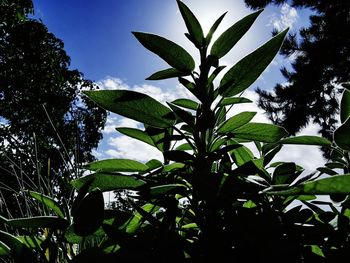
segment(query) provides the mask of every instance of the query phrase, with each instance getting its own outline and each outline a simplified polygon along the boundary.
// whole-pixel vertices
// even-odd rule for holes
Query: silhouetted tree
[[[350,81],[350,1],[346,0],[294,0],[290,1],[282,0],[245,0],[248,6],[255,8],[260,8],[270,3],[277,4],[288,3],[295,8],[309,8],[314,11],[310,18],[310,27],[300,29],[299,34],[290,34],[286,40],[281,50],[281,54],[287,57],[293,55],[296,59],[291,63],[292,69],[281,68],[281,71],[288,84],[277,84],[271,92],[258,87],[257,91],[260,96],[258,105],[265,110],[272,121],[284,127],[293,135],[312,121],[321,126],[320,133],[326,137],[330,137],[337,121],[339,87],[340,83]]]
[[[106,118],[106,112],[98,108],[91,102],[80,96],[80,89],[96,89],[91,81],[84,79],[82,74],[78,71],[69,69],[70,59],[65,51],[63,42],[52,34],[42,22],[28,17],[33,11],[33,5],[31,0],[5,0],[0,3],[0,162],[0,185],[15,188],[18,184],[15,174],[24,179],[23,184],[41,184],[37,181],[38,176],[45,177],[52,181],[57,179],[56,186],[64,187],[72,176],[72,163],[92,161],[94,157],[91,153],[92,149],[97,147],[98,143],[102,137],[101,130],[104,126]],[[3,195],[7,195],[8,191],[2,191]]]

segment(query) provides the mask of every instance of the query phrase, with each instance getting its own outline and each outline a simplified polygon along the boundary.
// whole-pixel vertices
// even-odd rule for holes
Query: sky
[[[184,35],[186,29],[175,0],[102,0],[98,1],[68,0],[34,0],[35,17],[42,20],[49,30],[65,42],[65,49],[71,58],[71,68],[80,70],[85,77],[94,81],[103,89],[127,89],[146,93],[164,103],[180,97],[192,96],[174,80],[167,80],[155,82],[145,80],[150,74],[168,67],[160,58],[145,49],[133,36],[130,32],[135,31],[148,32],[163,36],[181,45],[192,54],[196,54],[196,50],[191,45]],[[310,11],[291,8],[288,4],[277,6],[268,6],[258,18],[250,30],[224,58],[221,63],[229,68],[246,55],[253,51],[269,39],[274,28],[281,30],[289,27],[291,32],[298,32],[298,29],[308,25],[308,18]],[[161,154],[150,146],[118,134],[114,127],[136,127],[141,128],[140,123],[112,114],[108,118],[104,132],[104,137],[95,153],[99,159],[114,158],[125,158],[134,159],[145,162],[152,158],[162,159]],[[214,38],[218,37],[222,32],[244,16],[253,12],[244,4],[243,0],[185,0],[185,2],[196,16],[202,25],[205,33],[220,15],[228,11]],[[294,161],[309,171],[323,165],[324,161],[317,147],[307,146],[285,146],[275,160]],[[258,97],[253,90],[258,87],[269,90],[273,88],[275,84],[285,82],[279,71],[283,65],[289,67],[290,60],[277,55],[271,64],[253,85],[247,90],[244,96],[256,101]],[[252,121],[268,122],[262,110],[257,108],[254,103],[233,109],[232,115],[242,111],[258,111],[257,115]],[[316,134],[317,126],[311,125],[301,132],[301,134]],[[198,63],[198,55],[193,56]]]

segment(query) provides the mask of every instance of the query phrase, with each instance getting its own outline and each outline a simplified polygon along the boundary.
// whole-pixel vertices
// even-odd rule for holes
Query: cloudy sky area
[[[142,47],[132,35],[130,31],[138,31],[151,32],[168,38],[184,47],[192,54],[196,54],[194,49],[183,34],[186,30],[175,0],[149,0],[145,1],[133,0],[72,1],[66,0],[47,1],[43,0],[34,0],[36,16],[41,19],[55,35],[64,41],[66,50],[72,60],[71,66],[78,69],[104,89],[127,89],[145,93],[162,102],[171,101],[177,98],[190,96],[190,94],[174,80],[153,82],[143,80],[156,71],[167,68],[166,63]],[[279,7],[271,6],[267,7],[247,34],[221,62],[229,68],[246,55],[253,51],[270,38],[272,29],[282,30],[289,27],[291,32],[297,32],[299,28],[307,25],[310,12],[306,10],[296,10],[285,4]],[[99,159],[114,158],[127,158],[146,161],[152,158],[161,159],[161,154],[151,147],[145,144],[118,134],[114,127],[135,127],[142,128],[139,123],[116,115],[110,114],[104,132],[104,137],[95,153]],[[218,0],[214,1],[192,0],[184,1],[197,16],[206,33],[214,21],[224,12],[229,11],[214,38],[238,20],[252,12],[241,0]],[[324,164],[321,155],[317,147],[299,146],[285,146],[275,160],[294,161],[310,171]],[[265,89],[271,89],[277,83],[285,82],[278,69],[283,65],[289,66],[290,61],[278,56],[254,84],[245,92],[244,96],[254,101],[258,98],[253,90],[258,86]],[[253,104],[245,104],[233,108],[231,115],[241,111],[258,111],[253,121],[268,122],[263,112]],[[312,125],[302,131],[302,134],[315,134],[318,128]],[[194,59],[198,61],[198,56]]]

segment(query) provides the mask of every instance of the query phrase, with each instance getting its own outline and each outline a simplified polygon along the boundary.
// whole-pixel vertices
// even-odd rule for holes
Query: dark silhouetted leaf
[[[188,7],[182,2],[178,0],[177,0],[178,6],[181,14],[185,22],[187,28],[190,35],[194,41],[196,47],[201,47],[203,43],[204,38],[202,29],[197,19]]]
[[[234,97],[230,98],[224,98],[219,104],[220,107],[230,105],[242,103],[251,103],[252,101],[246,98],[240,97]]]
[[[194,157],[190,154],[186,152],[177,150],[171,150],[173,151],[168,151],[164,152],[164,158],[167,160],[169,160],[177,162],[184,163],[188,162],[193,161]]]
[[[162,195],[172,194],[183,193],[186,189],[187,188],[183,185],[179,184],[169,184],[165,185],[162,185],[151,187],[148,189],[140,191],[139,194],[144,196],[153,197],[164,196]]]
[[[283,163],[277,166],[273,174],[273,183],[276,184],[288,184],[295,180],[296,164],[291,162],[289,163]]]
[[[255,81],[267,67],[273,59],[278,52],[286,34],[287,34],[288,30],[287,28],[286,30],[280,33],[253,52],[242,59],[236,64],[225,74],[220,83],[219,92],[222,96],[227,97],[231,97],[238,94],[246,89],[255,82]]]
[[[189,73],[195,68],[195,63],[193,59],[189,53],[180,46],[173,42],[167,39],[153,34],[138,32],[132,32],[141,44],[146,48],[156,54],[164,60],[171,66],[176,69],[182,72]]]
[[[123,116],[155,127],[164,128],[171,127],[175,122],[175,117],[171,111],[165,106],[149,96],[141,93],[127,90],[101,90],[97,91],[84,91],[84,93],[98,105],[107,110]]]
[[[334,140],[337,145],[344,150],[349,151],[350,151],[350,135],[349,137],[350,131],[350,117],[348,117],[346,121],[339,127],[334,131]]]
[[[77,235],[82,236],[87,236],[93,234],[101,225],[103,221],[104,215],[104,203],[103,194],[101,190],[95,189],[95,190],[87,194],[82,200],[78,206],[75,213],[73,220],[74,231]]]
[[[223,33],[221,35],[214,43],[211,49],[210,54],[220,58],[227,54],[233,47],[243,36],[249,29],[251,27],[255,20],[263,10],[260,10],[247,16],[237,22]]]
[[[214,23],[210,29],[206,37],[207,46],[208,45],[209,45],[212,39],[213,35],[223,19],[227,13],[226,11],[225,13],[218,18]]]
[[[159,80],[172,78],[184,76],[189,75],[186,73],[184,73],[178,70],[173,68],[169,68],[169,69],[162,70],[157,72],[153,74],[147,78],[145,79],[148,80]]]
[[[350,118],[350,91],[348,90],[344,90],[343,93],[340,105],[340,114],[341,122],[344,123],[349,116]]]

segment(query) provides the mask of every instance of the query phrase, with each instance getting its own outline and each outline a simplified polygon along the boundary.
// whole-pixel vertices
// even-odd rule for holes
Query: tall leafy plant
[[[341,212],[330,202],[323,202],[330,208],[330,212],[319,207],[314,199],[316,194],[346,195],[350,193],[349,157],[348,124],[348,92],[344,93],[344,123],[334,134],[336,145],[326,139],[314,136],[287,137],[287,132],[281,127],[271,124],[251,122],[256,112],[237,112],[231,117],[227,117],[232,105],[251,102],[240,95],[259,77],[277,53],[287,32],[283,31],[231,67],[216,84],[216,78],[224,68],[220,61],[246,33],[260,14],[261,10],[245,17],[229,28],[213,42],[213,35],[225,15],[220,16],[205,36],[196,17],[183,2],[177,1],[180,11],[188,30],[187,37],[199,51],[200,63],[197,68],[191,55],[179,45],[165,38],[150,33],[132,32],[139,42],[168,63],[170,67],[152,74],[148,80],[175,78],[195,96],[196,100],[181,98],[164,105],[148,95],[128,90],[116,90],[86,91],[86,95],[104,109],[143,123],[144,129],[117,127],[118,132],[153,146],[163,154],[163,160],[152,159],[145,163],[127,159],[108,159],[87,164],[84,168],[92,173],[71,182],[78,192],[70,212],[64,214],[65,225],[60,225],[60,237],[69,245],[76,244],[79,249],[71,252],[72,260],[78,262],[102,260],[106,262],[164,262],[170,259],[175,262],[203,262],[222,259],[240,262],[258,260],[294,262],[323,262],[327,259],[336,260],[345,254],[349,241],[349,198],[342,195]],[[344,167],[344,174],[318,179],[326,169],[302,177],[303,168],[292,162],[271,162],[284,144],[297,144],[316,145],[334,148],[335,158],[332,168]],[[105,210],[103,202],[103,191],[128,190],[127,199],[134,211]],[[2,253],[18,255],[18,237],[1,239]],[[24,228],[29,226],[3,219],[5,223],[17,227]],[[258,157],[246,145],[251,142],[257,147]],[[290,208],[293,201],[305,204]],[[30,219],[40,227],[45,228],[37,219]],[[338,243],[337,235],[343,236]]]

